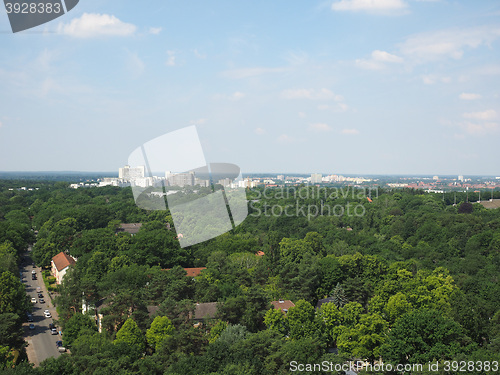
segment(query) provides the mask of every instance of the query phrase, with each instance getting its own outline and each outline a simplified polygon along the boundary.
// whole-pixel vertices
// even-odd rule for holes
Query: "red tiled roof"
[[[184,268],[187,274],[186,276],[188,276],[195,277],[200,275],[202,270],[206,269],[206,267],[200,267],[196,268]],[[170,270],[170,268],[168,269],[163,269],[166,271]]]
[[[262,251],[259,251],[254,255],[258,256],[262,256],[266,254]]]
[[[76,261],[70,256],[63,252],[60,252],[60,253],[53,257],[52,260],[54,263],[57,270],[57,271],[61,271],[62,270],[70,265],[72,265],[76,264]]]
[[[274,309],[288,310],[290,307],[294,307],[295,305],[292,301],[288,300],[278,300],[276,301],[272,301],[271,304],[273,305]]]

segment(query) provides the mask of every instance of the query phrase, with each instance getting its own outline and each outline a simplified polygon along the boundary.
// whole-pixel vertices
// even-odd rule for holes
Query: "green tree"
[[[158,350],[161,343],[168,335],[170,335],[174,328],[169,318],[165,316],[158,316],[152,321],[150,328],[146,332],[146,338],[148,343],[151,348]]]
[[[443,317],[438,311],[424,309],[422,310],[415,310],[403,316],[396,321],[389,334],[386,344],[382,347],[381,354],[386,361],[393,363],[425,363],[431,361],[454,358],[459,353],[463,352],[470,339],[464,336],[462,327],[453,320]]]
[[[333,299],[333,303],[339,308],[341,308],[345,305],[346,305],[348,301],[344,290],[340,284],[341,283],[337,283],[336,287],[333,290],[331,295]]]
[[[308,302],[304,300],[299,300],[294,306],[290,308],[287,314],[287,318],[289,325],[290,333],[290,337],[294,339],[307,338],[314,338],[318,336],[318,325],[316,320],[314,307]]]
[[[286,317],[284,312],[280,309],[276,309],[272,308],[267,311],[264,317],[264,322],[267,328],[273,330],[277,331],[285,335],[288,333],[289,329],[288,325],[288,321]]]
[[[143,352],[145,348],[144,336],[137,324],[133,319],[129,318],[125,322],[116,335],[116,339],[114,341],[115,344],[125,343],[135,348],[141,352]]]
[[[64,333],[63,340],[65,346],[71,346],[76,339],[81,335],[90,333],[94,332],[98,329],[95,324],[90,317],[90,316],[78,313],[72,315],[70,319],[64,324]]]

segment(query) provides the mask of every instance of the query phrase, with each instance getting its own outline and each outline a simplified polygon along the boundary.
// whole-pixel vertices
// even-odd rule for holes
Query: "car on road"
[[[50,311],[47,309],[45,309],[44,311],[44,315],[45,314],[49,313],[50,315]]]
[[[38,298],[44,298],[43,294],[42,293],[38,293]]]
[[[31,300],[32,303],[36,303],[37,301],[35,297],[32,297]]]
[[[33,322],[33,317],[32,315],[28,313],[27,316],[27,321],[29,322]]]
[[[52,317],[50,313],[51,312],[47,313],[44,313],[45,318],[51,318]]]
[[[29,328],[30,330],[34,330],[35,329],[35,325],[33,324],[29,324]]]
[[[62,347],[62,345],[63,345],[61,340],[57,340],[59,341],[56,341],[56,346],[58,347]]]
[[[32,270],[32,274],[36,274],[36,271],[34,270]]]
[[[43,298],[40,298],[39,301],[40,304],[44,304],[45,302]]]
[[[56,328],[52,328],[51,330],[51,334],[53,335],[57,335],[58,333],[57,329]]]
[[[49,325],[49,329],[51,329],[51,330],[56,328],[55,324],[51,323]]]

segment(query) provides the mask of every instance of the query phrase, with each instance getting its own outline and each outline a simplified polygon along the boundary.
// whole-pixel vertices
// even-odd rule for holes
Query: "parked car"
[[[50,311],[47,309],[45,309],[44,312],[44,314],[48,314],[46,313],[50,314]]]
[[[40,298],[39,301],[40,304],[44,304],[45,302],[43,298]]]
[[[58,333],[57,329],[56,328],[52,328],[51,330],[51,334],[53,335],[57,335]]]
[[[56,346],[58,347],[62,347],[62,345],[63,345],[61,340],[57,340],[59,341],[56,341]]]
[[[36,271],[34,270],[32,270],[32,274],[36,274]]]
[[[40,298],[44,298],[43,294],[42,293],[38,293],[38,297]]]
[[[32,297],[31,300],[32,303],[36,303],[37,301],[35,297]]]
[[[29,322],[33,322],[33,316],[31,314],[27,314],[27,321]]]
[[[49,329],[51,329],[51,330],[55,328],[56,328],[54,324],[52,323],[49,324]]]
[[[34,330],[35,329],[35,325],[31,323],[30,325],[29,323],[29,328],[30,330]]]
[[[50,313],[44,313],[45,318],[51,318],[52,317]]]

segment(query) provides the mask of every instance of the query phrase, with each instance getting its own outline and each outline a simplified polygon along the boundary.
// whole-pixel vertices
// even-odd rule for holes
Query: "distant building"
[[[271,303],[276,310],[281,309],[285,314],[288,312],[289,308],[293,307],[296,305],[292,302],[293,301],[280,299],[281,300],[273,301]]]
[[[318,300],[316,307],[316,309],[322,308],[321,307],[323,304],[333,302],[334,298],[332,297],[326,297],[328,298]]]
[[[170,186],[177,186],[181,187],[186,186],[193,186],[195,182],[195,177],[194,172],[189,172],[187,173],[183,173],[173,174],[169,175],[167,180]]]
[[[76,264],[76,259],[67,254],[61,251],[60,253],[53,257],[51,261],[51,270],[52,274],[56,279],[56,284],[61,284],[62,280],[70,266]]]
[[[322,174],[317,173],[313,173],[312,175],[311,173],[311,183],[314,184],[322,183]]]
[[[277,180],[282,181],[285,179],[284,175],[278,175],[277,178]]]
[[[463,175],[459,175],[458,178],[459,181],[464,181],[464,176]]]
[[[200,267],[196,268],[184,268],[187,274],[186,276],[193,277],[199,276],[201,273],[201,271],[206,269],[206,267]],[[169,268],[167,269],[163,269],[166,271],[172,270]]]
[[[216,316],[218,303],[216,302],[210,302],[206,303],[197,303],[195,306],[194,316],[192,317],[195,322],[200,322],[207,319],[214,319]]]
[[[437,180],[435,181],[439,180],[439,176],[433,176],[433,180]]]
[[[141,227],[142,227],[142,223],[121,223],[116,229],[115,233],[119,233],[124,232],[131,234],[132,236],[138,233]]]
[[[121,179],[125,179],[130,180],[138,178],[144,178],[145,176],[145,167],[143,166],[135,167],[131,167],[127,164],[124,168],[119,168],[119,178]]]

